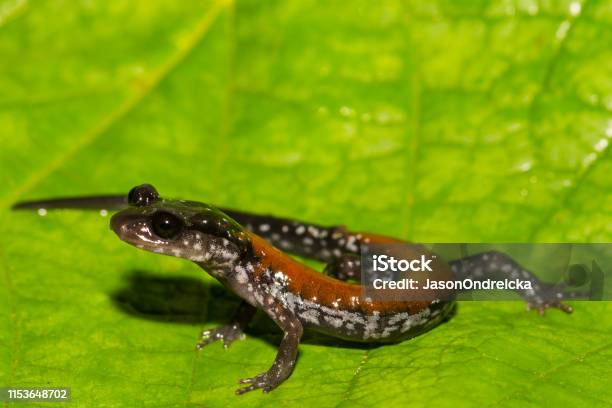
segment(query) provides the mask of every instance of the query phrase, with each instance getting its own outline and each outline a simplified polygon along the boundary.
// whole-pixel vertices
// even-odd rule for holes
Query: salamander
[[[372,244],[403,243],[398,239],[370,233],[349,231],[344,226],[325,226],[272,216],[219,208],[195,201],[162,199],[153,185],[143,184],[132,189],[127,196],[99,196],[64,198],[17,203],[14,209],[90,208],[120,210],[111,217],[110,226],[120,239],[143,250],[193,261],[243,300],[231,322],[227,325],[204,331],[197,347],[201,348],[219,339],[227,349],[232,342],[243,337],[243,333],[258,308],[266,313],[284,333],[276,357],[269,371],[239,381],[238,395],[258,388],[267,393],[277,387],[290,376],[295,365],[300,340],[305,329],[313,329],[350,341],[392,343],[411,338],[433,328],[450,316],[454,306],[453,299],[433,291],[430,298],[420,296],[412,300],[381,301],[362,296],[362,286],[359,282],[361,265],[360,253],[363,245]],[[533,289],[520,291],[529,308],[535,308],[543,315],[545,308],[554,307],[571,314],[572,308],[560,301],[570,297],[559,287],[541,282],[530,272],[501,252],[486,252],[438,265],[442,279],[499,279],[518,273],[533,283]],[[326,262],[324,273],[318,272],[284,252]]]

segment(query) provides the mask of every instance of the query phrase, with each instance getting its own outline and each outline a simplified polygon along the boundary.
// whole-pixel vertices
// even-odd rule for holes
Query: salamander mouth
[[[112,216],[110,222],[110,227],[121,240],[144,249],[152,248],[156,246],[164,244],[163,240],[153,234],[150,227],[147,217],[131,210],[125,210]]]

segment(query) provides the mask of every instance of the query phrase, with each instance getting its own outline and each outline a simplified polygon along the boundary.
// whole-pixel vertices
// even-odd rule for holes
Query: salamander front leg
[[[495,280],[510,279],[518,279],[531,282],[532,289],[516,290],[527,303],[527,309],[537,309],[542,316],[547,308],[557,308],[567,313],[572,313],[572,307],[562,303],[563,300],[574,299],[584,296],[583,292],[566,292],[566,285],[562,283],[555,284],[542,282],[531,272],[519,264],[506,254],[495,251],[489,251],[449,262],[456,279],[461,280],[465,279],[480,280],[491,279]]]
[[[244,331],[254,315],[257,309],[244,301],[243,301],[238,308],[230,324],[207,330],[202,333],[202,339],[196,344],[197,349],[201,349],[205,346],[218,340],[222,340],[226,349],[236,340],[244,338]]]
[[[294,314],[279,303],[274,303],[265,310],[284,332],[275,360],[270,369],[266,372],[253,377],[239,380],[239,384],[247,385],[246,387],[237,389],[235,394],[240,395],[256,389],[262,389],[263,393],[267,393],[275,388],[289,377],[294,367],[297,358],[299,341],[302,335],[303,330],[301,322],[296,318]]]

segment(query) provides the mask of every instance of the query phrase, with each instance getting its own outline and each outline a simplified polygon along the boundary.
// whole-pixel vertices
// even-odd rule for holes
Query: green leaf
[[[245,406],[426,406],[610,405],[612,304],[576,302],[574,315],[525,313],[521,303],[462,303],[455,318],[426,334],[394,346],[365,348],[307,333],[293,377],[268,396],[258,392],[235,397],[236,380],[267,370],[273,359],[280,334],[264,316],[258,316],[246,339],[225,351],[219,343],[198,352],[193,349],[200,331],[228,320],[238,301],[191,263],[139,251],[120,242],[108,229],[108,219],[89,212],[55,212],[43,217],[8,210],[16,200],[63,195],[124,192],[134,185],[150,181],[166,196],[180,197],[372,231],[424,242],[604,242],[612,240],[612,164],[608,144],[612,135],[611,30],[612,9],[607,1],[476,1],[288,2],[278,1],[148,2],[80,2],[1,0],[0,5],[0,277],[0,387],[71,387],[75,406],[220,407],[239,403]]]

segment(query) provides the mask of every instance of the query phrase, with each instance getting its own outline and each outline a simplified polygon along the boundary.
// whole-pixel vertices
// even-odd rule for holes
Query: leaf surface
[[[227,321],[238,302],[193,264],[136,250],[120,242],[108,228],[108,219],[87,212],[55,212],[43,217],[8,210],[16,200],[65,195],[126,192],[134,185],[149,181],[166,195],[382,233],[422,242],[606,242],[612,239],[612,164],[608,146],[612,132],[612,29],[612,9],[608,1],[510,2],[393,1],[316,4],[312,2],[84,2],[78,7],[55,1],[0,0],[0,276],[0,385],[72,387],[74,406],[221,407],[239,403],[244,406],[426,406],[611,405],[611,303],[577,303],[571,317],[551,310],[544,318],[524,311],[520,302],[462,303],[453,319],[423,336],[392,346],[366,348],[307,333],[293,377],[268,396],[257,392],[235,397],[236,381],[268,369],[281,335],[263,315],[257,317],[245,340],[224,351],[219,343],[198,352],[193,349],[200,331]]]

